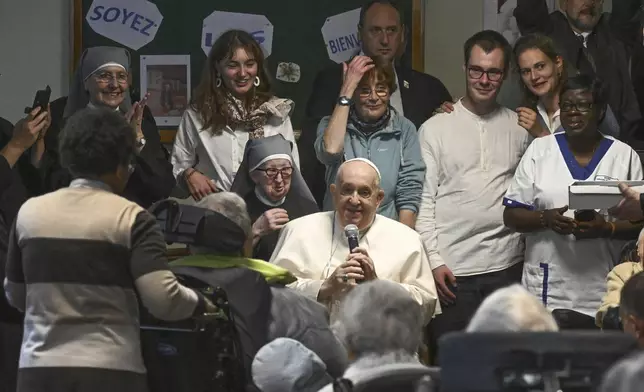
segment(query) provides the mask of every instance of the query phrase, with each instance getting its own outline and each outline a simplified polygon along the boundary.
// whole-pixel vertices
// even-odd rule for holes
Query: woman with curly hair
[[[188,190],[196,201],[213,192],[229,190],[244,156],[247,140],[282,134],[288,141],[295,142],[290,117],[293,107],[292,100],[278,98],[273,95],[262,49],[249,33],[239,30],[230,30],[221,35],[214,44],[209,55],[192,103],[184,114],[177,133],[171,159],[174,174],[179,184]],[[299,165],[297,147],[293,147],[294,162]]]

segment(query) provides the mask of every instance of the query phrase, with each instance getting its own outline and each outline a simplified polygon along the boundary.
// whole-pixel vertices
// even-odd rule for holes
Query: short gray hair
[[[338,338],[352,354],[359,358],[369,355],[396,352],[403,352],[409,354],[416,353],[421,343],[423,323],[422,308],[400,284],[385,280],[376,280],[371,282],[358,285],[344,299],[340,306],[337,319],[332,328]]]
[[[200,200],[195,206],[218,212],[238,225],[244,232],[247,238],[251,235],[251,220],[247,211],[247,207],[245,202],[238,194],[231,192],[218,192],[209,195]]]
[[[538,299],[519,284],[515,284],[498,290],[484,300],[472,318],[467,328],[467,332],[551,332],[558,331],[558,327],[554,318]]]

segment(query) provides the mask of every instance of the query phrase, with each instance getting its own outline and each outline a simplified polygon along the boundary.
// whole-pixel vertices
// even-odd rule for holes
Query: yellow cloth
[[[233,268],[237,267],[246,268],[258,272],[265,278],[268,283],[279,284],[289,284],[294,282],[298,279],[287,270],[278,266],[266,262],[258,259],[229,256],[203,255],[193,255],[176,260],[170,263],[170,267],[180,267],[219,268]]]
[[[636,274],[644,270],[641,263],[631,262],[625,262],[618,265],[607,275],[607,291],[602,300],[601,305],[596,315],[596,324],[598,327],[602,327],[604,317],[608,309],[610,308],[619,306],[621,290],[627,280]]]
[[[289,286],[316,300],[323,281],[329,277],[337,267],[344,263],[349,252],[348,242],[340,225],[334,221],[334,212],[321,212],[293,220],[283,227],[277,244],[271,259],[271,263],[287,269],[297,277],[297,281]],[[360,246],[366,249],[373,261],[378,278],[400,283],[423,308],[426,323],[436,314],[440,313],[434,280],[423,244],[418,233],[403,224],[383,216],[377,215],[372,225],[361,237],[359,241]],[[334,320],[338,305],[345,293],[340,293],[328,304],[331,321]]]

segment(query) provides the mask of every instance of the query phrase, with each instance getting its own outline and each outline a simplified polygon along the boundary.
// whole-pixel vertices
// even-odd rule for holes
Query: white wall
[[[69,81],[71,40],[70,41],[71,0],[0,0],[0,116],[14,123],[24,116],[24,108],[31,105],[36,91],[49,84],[52,90],[52,100],[67,94]]]

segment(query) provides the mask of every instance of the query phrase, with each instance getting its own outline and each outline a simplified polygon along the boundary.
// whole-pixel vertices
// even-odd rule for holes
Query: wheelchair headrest
[[[214,251],[225,253],[232,253],[242,251],[246,238],[246,233],[237,224],[218,212],[208,209],[179,203],[175,200],[168,199],[157,202],[148,209],[155,217],[167,243],[179,243],[189,245],[195,245],[206,246]]]

